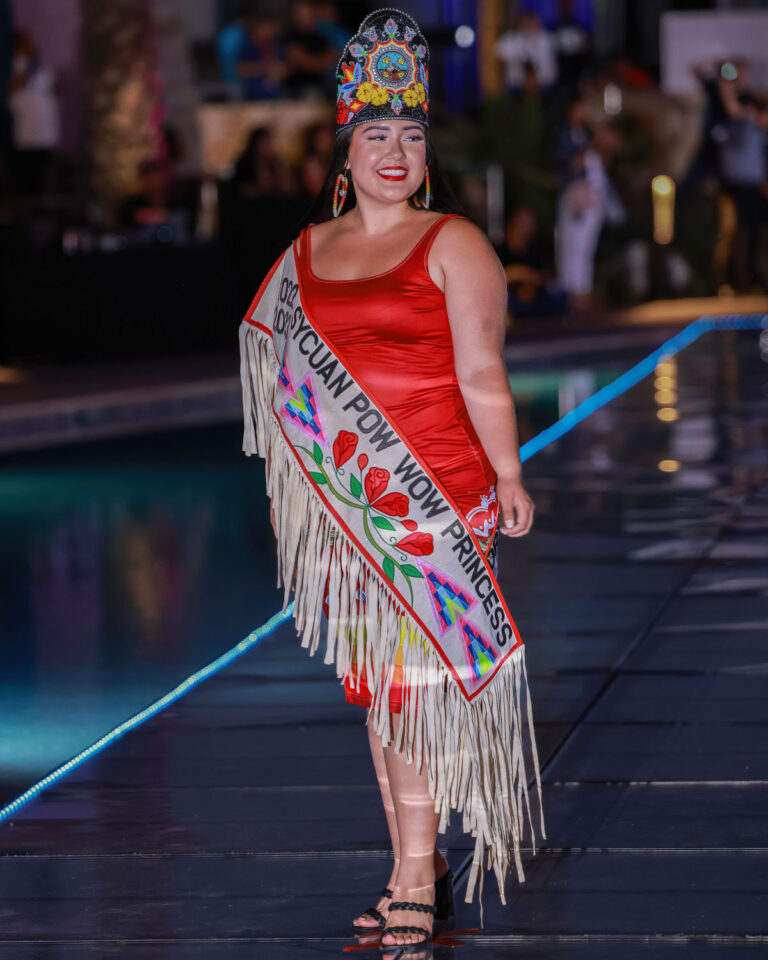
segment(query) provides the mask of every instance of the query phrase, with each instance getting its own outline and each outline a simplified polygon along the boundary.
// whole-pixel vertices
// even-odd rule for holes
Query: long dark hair
[[[349,127],[342,130],[337,134],[329,171],[321,190],[306,215],[300,226],[304,227],[312,223],[318,223],[332,219],[332,208],[333,196],[337,178],[346,166],[349,146],[355,127]],[[439,212],[466,215],[454,195],[450,187],[441,175],[436,152],[428,128],[424,127],[426,147],[426,161],[429,167],[430,177],[430,209]],[[425,186],[423,182],[418,190],[407,200],[413,209],[422,209],[425,205]],[[346,212],[357,205],[352,177],[348,177],[348,191],[342,212]]]

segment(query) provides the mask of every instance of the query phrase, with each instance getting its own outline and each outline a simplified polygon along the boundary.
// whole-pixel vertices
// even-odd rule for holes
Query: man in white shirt
[[[525,63],[533,64],[539,84],[543,88],[551,87],[557,80],[558,74],[556,45],[553,36],[542,27],[539,17],[536,13],[529,12],[521,15],[517,30],[509,31],[501,35],[495,45],[495,53],[505,63],[506,75],[505,80],[507,88],[513,90],[519,89],[523,85]]]

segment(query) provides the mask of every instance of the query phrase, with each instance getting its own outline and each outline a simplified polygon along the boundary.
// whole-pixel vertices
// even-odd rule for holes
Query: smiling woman
[[[452,871],[436,846],[436,833],[447,828],[450,809],[460,810],[476,846],[465,899],[482,883],[486,848],[504,902],[504,879],[512,864],[523,880],[520,850],[526,822],[532,823],[522,737],[523,716],[532,725],[522,642],[496,581],[498,533],[514,538],[529,532],[534,508],[522,483],[514,404],[502,356],[506,308],[505,273],[484,234],[461,213],[440,179],[428,132],[428,48],[415,21],[399,11],[385,8],[366,17],[339,61],[336,148],[328,179],[304,229],[267,276],[241,328],[246,451],[267,459],[267,486],[286,601],[295,590],[295,614],[303,645],[314,654],[326,626],[326,663],[334,663],[348,700],[366,707],[370,745],[392,841],[394,865],[380,900],[355,920],[357,931],[381,931],[381,949],[402,956],[430,943],[433,918],[444,919],[453,914]],[[538,785],[538,764],[532,736],[529,747]]]
[[[392,117],[365,124],[362,131],[358,125],[339,129],[328,174],[321,190],[310,209],[304,224],[317,223],[330,219],[334,209],[334,195],[339,193],[340,177],[346,177],[345,196],[341,208],[348,213],[356,204],[362,167],[357,172],[357,176],[350,176],[349,153],[363,147],[370,151],[373,162],[380,160],[396,168],[396,172],[388,178],[389,168],[383,167],[375,169],[380,177],[404,185],[408,206],[415,210],[429,209],[446,213],[463,213],[460,206],[441,174],[437,155],[428,128],[424,124]],[[407,153],[403,158],[387,156],[395,142],[401,142]],[[378,152],[373,149],[373,144],[379,144]]]

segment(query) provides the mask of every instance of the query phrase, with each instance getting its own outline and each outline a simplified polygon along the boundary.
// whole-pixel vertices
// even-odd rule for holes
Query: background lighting
[[[475,32],[469,25],[460,25],[455,32],[455,43],[461,48],[467,48],[473,45],[475,38]]]
[[[678,420],[679,416],[677,409],[665,406],[660,408],[657,412],[658,419],[667,422],[673,422]]]
[[[658,462],[658,469],[664,472],[676,472],[680,467],[680,462],[672,459],[666,459]]]
[[[675,184],[671,177],[664,175],[658,175],[653,178],[651,184],[653,205],[654,241],[662,246],[668,244],[673,240],[674,231]]]

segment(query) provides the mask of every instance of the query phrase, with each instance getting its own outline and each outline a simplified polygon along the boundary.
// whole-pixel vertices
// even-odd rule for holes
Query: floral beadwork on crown
[[[407,14],[393,8],[382,8],[368,15],[361,23],[357,33],[348,41],[338,64],[337,131],[345,127],[385,118],[411,119],[428,126],[428,46],[415,20]]]

